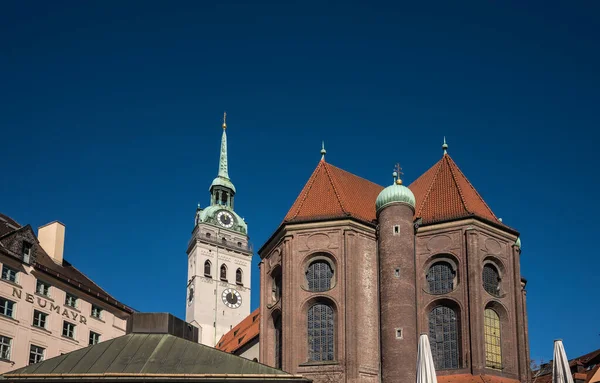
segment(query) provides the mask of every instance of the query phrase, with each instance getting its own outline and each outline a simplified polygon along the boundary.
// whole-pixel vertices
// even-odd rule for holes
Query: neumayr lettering
[[[79,323],[87,324],[87,318],[84,316],[72,310],[63,307],[61,313],[61,306],[55,304],[43,298],[39,297],[34,297],[34,295],[26,292],[25,301],[32,304],[36,303],[41,308],[47,308],[51,311],[53,311],[67,318],[71,319],[75,321],[79,320]],[[12,296],[22,300],[22,290],[13,287],[13,291]]]

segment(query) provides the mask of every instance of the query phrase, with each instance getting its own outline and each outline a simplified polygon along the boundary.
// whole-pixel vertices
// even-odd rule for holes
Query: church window
[[[243,273],[240,267],[236,271],[236,284],[241,285],[243,285]]]
[[[212,266],[210,261],[208,260],[206,260],[204,264],[204,276],[209,277],[211,276],[211,266]]]
[[[486,264],[483,268],[483,285],[485,290],[492,295],[496,296],[500,296],[500,277],[498,271],[494,266],[490,264]]]
[[[192,302],[194,297],[194,290],[193,286],[190,286],[189,290],[188,299],[189,302]]]
[[[308,355],[309,361],[330,361],[334,360],[334,316],[333,309],[330,305],[322,303],[317,303],[309,308],[308,313]]]
[[[281,275],[280,273],[276,273],[273,277],[272,284],[272,297],[274,302],[276,302],[280,299],[281,295],[282,281]]]
[[[220,268],[220,279],[224,281],[227,281],[227,268],[225,264],[222,264]]]
[[[484,325],[485,343],[486,363],[486,367],[497,369],[501,369],[502,365],[501,342],[501,332],[499,315],[492,309],[485,309],[484,314]]]
[[[282,330],[281,315],[279,315],[274,319],[275,339],[275,368],[282,369]]]
[[[436,306],[429,314],[429,333],[431,349],[436,369],[455,369],[459,368],[459,351],[458,320],[456,313],[452,308],[445,306]]]
[[[330,289],[332,284],[333,272],[332,268],[330,264],[324,260],[318,260],[311,263],[307,269],[306,276],[308,284],[308,290],[315,292],[319,292],[326,291]]]
[[[430,267],[427,273],[426,277],[428,284],[429,292],[433,294],[442,294],[450,292],[454,290],[454,285],[455,273],[451,265],[447,262],[437,262]]]

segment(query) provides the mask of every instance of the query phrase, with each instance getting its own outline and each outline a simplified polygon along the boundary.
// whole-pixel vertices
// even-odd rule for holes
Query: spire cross
[[[395,176],[396,177],[395,182],[398,184],[402,184],[401,175],[403,175],[402,168],[401,168],[399,163],[397,163],[394,170]]]

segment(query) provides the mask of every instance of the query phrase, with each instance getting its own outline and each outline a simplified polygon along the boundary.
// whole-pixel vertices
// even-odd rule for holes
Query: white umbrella
[[[419,339],[417,361],[417,368],[416,383],[437,383],[436,373],[428,337],[426,334],[421,334]]]
[[[573,380],[568,361],[562,341],[563,340],[555,340],[554,343],[553,368],[552,373],[552,383],[573,383]]]

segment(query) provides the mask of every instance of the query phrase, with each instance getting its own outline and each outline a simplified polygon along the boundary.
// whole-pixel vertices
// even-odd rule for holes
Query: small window
[[[29,264],[30,262],[32,250],[32,246],[30,243],[23,241],[22,254],[24,263]]]
[[[483,268],[483,285],[485,290],[490,294],[496,296],[500,296],[500,278],[499,274],[497,270],[494,266],[490,264],[486,264]]]
[[[236,271],[236,284],[241,285],[243,285],[243,273],[240,267]]]
[[[89,345],[94,345],[99,343],[100,341],[101,335],[95,332],[91,331],[90,330],[89,339]]]
[[[206,260],[204,264],[204,276],[209,277],[211,276],[211,268],[212,266],[210,261]]]
[[[76,325],[66,321],[64,321],[63,324],[63,329],[62,334],[64,337],[71,338],[71,339],[74,338]]]
[[[91,317],[93,317],[97,319],[101,319],[103,310],[102,308],[96,305],[92,304],[91,315]]]
[[[237,246],[240,247],[242,247],[242,242],[237,242]]]
[[[397,328],[396,331],[396,338],[399,339],[403,339],[403,332],[402,328]]]
[[[50,285],[38,279],[36,283],[36,292],[40,295],[42,295],[48,297],[51,295],[49,293],[50,289]]]
[[[273,278],[272,285],[272,297],[274,302],[278,301],[279,300],[281,296],[282,282],[281,274],[277,273]]]
[[[18,271],[6,265],[3,265],[1,277],[2,279],[15,283],[17,283],[17,277]]]
[[[13,319],[15,302],[2,298],[0,298],[0,314],[9,317]]]
[[[10,360],[11,354],[12,338],[11,338],[4,336],[0,336],[0,359],[5,360]]]
[[[71,307],[76,308],[77,306],[77,302],[78,298],[75,296],[67,292],[66,295],[65,301],[65,305]]]
[[[400,233],[400,229],[399,225],[395,225],[393,228],[393,233],[394,235],[398,235]]]
[[[225,244],[226,244],[227,241],[225,237],[222,237],[222,243]]]
[[[220,279],[223,281],[227,281],[227,268],[225,264],[222,264],[220,268]]]
[[[31,345],[30,348],[29,365],[34,364],[40,362],[44,360],[45,349],[42,347]]]
[[[211,237],[211,234],[210,233],[206,233],[206,237],[209,238]]]
[[[311,263],[308,268],[306,272],[306,277],[308,284],[308,290],[315,292],[320,292],[329,290],[331,288],[333,276],[333,271],[329,263],[323,260],[318,260]]]
[[[33,319],[33,326],[41,328],[46,328],[47,318],[48,314],[45,313],[37,310],[34,310]]]
[[[191,286],[189,287],[188,298],[188,302],[192,302],[194,297],[194,290],[193,286]]]

